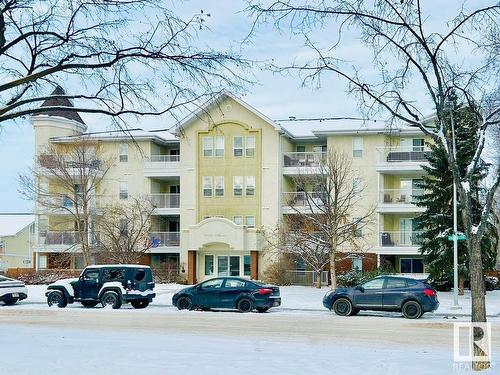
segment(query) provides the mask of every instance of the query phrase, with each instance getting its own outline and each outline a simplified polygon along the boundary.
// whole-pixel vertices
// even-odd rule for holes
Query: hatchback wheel
[[[118,309],[122,306],[122,302],[118,293],[114,291],[106,291],[101,297],[101,303],[103,307],[110,306],[114,309]]]
[[[336,314],[340,316],[347,316],[351,315],[353,308],[352,303],[346,298],[338,298],[333,304],[333,309],[335,313]]]
[[[412,319],[417,319],[421,317],[423,313],[422,312],[422,308],[420,304],[418,302],[414,301],[409,301],[405,303],[404,304],[402,308],[402,312],[405,318]]]
[[[190,297],[184,296],[182,297],[180,297],[177,301],[177,305],[176,305],[179,310],[191,310],[192,306],[192,301]]]
[[[53,306],[54,305],[58,306],[59,308],[63,308],[67,306],[67,301],[66,297],[62,292],[58,290],[53,290],[55,291],[51,291],[47,297],[47,303],[49,307]]]
[[[251,300],[246,298],[242,298],[244,299],[239,300],[237,304],[237,307],[240,312],[245,313],[249,312],[253,310],[253,304]]]

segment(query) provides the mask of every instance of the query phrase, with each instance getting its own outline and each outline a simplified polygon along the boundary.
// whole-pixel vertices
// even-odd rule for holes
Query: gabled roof
[[[228,91],[224,91],[213,98],[209,100],[203,105],[196,112],[189,116],[184,119],[177,127],[177,129],[186,129],[191,125],[205,113],[209,111],[217,105],[227,98],[229,98],[233,100],[266,122],[277,130],[277,131],[286,133],[287,135],[291,136],[286,129],[285,129],[276,122],[271,119],[244,101]]]
[[[86,124],[85,123],[78,113],[78,112],[70,110],[55,109],[53,110],[36,114],[33,116],[42,115],[61,117],[78,122],[82,124]],[[73,103],[69,99],[65,98],[49,98],[44,101],[41,105],[41,107],[74,107]],[[57,86],[51,94],[50,96],[63,96],[67,94],[62,87]]]
[[[23,213],[0,213],[0,237],[13,236],[17,234],[25,228],[35,222],[35,215]]]

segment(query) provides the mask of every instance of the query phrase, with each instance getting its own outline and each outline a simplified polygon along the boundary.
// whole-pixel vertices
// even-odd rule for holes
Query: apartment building
[[[35,243],[35,215],[27,213],[0,213],[0,272],[5,272],[11,269],[17,269],[22,270],[33,268],[33,250]]]
[[[420,193],[416,186],[423,173],[422,166],[425,162],[425,137],[413,128],[403,127],[389,129],[384,122],[347,120],[299,124],[293,121],[273,121],[242,100],[225,92],[170,132],[132,130],[130,136],[115,132],[86,133],[86,125],[78,114],[60,111],[31,116],[35,132],[36,155],[42,154],[49,144],[68,146],[83,135],[100,143],[107,154],[115,157],[116,161],[95,192],[96,201],[125,201],[133,196],[148,196],[155,205],[150,236],[152,246],[143,261],[155,266],[168,261],[176,261],[181,276],[191,283],[217,275],[229,275],[259,279],[268,262],[262,230],[274,228],[284,216],[294,214],[289,205],[290,199],[300,198],[301,193],[292,181],[297,173],[318,173],[317,164],[329,150],[342,151],[349,155],[364,187],[366,207],[375,206],[372,229],[360,234],[367,245],[364,253],[350,256],[351,267],[361,269],[388,263],[401,273],[424,273],[423,259],[419,252],[419,233],[414,230],[413,219],[420,209],[413,204],[412,197]],[[64,211],[47,210],[36,206],[36,232],[35,260],[37,269],[53,268],[60,252],[75,254],[67,267],[80,268],[82,264],[79,256],[78,241],[72,231],[75,225]],[[47,174],[42,182],[50,192],[51,176]],[[66,100],[58,105],[71,106]]]

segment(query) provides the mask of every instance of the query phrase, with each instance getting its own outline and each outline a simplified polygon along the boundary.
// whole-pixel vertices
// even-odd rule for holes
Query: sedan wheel
[[[402,308],[402,312],[405,318],[410,319],[417,319],[421,317],[423,313],[422,314],[422,309],[420,304],[418,302],[414,301],[409,301],[404,304]]]
[[[180,297],[177,301],[177,303],[176,305],[179,310],[190,310],[192,307],[192,299],[186,296],[182,296],[184,297]]]
[[[244,298],[237,302],[237,307],[240,312],[245,313],[249,312],[253,310],[253,305],[252,301],[246,298]]]
[[[351,315],[353,308],[352,303],[346,298],[338,298],[333,304],[333,309],[336,314],[340,316],[347,316]]]

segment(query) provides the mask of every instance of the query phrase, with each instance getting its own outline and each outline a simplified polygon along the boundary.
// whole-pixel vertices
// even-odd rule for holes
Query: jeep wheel
[[[351,315],[353,307],[351,302],[346,298],[338,298],[333,304],[332,308],[335,313],[336,314],[340,316],[347,316]]]
[[[253,309],[253,304],[251,300],[247,298],[242,298],[244,299],[239,300],[237,304],[237,306],[238,310],[242,313],[246,313],[252,311]]]
[[[423,313],[422,312],[422,308],[421,306],[418,302],[414,301],[409,301],[403,304],[402,310],[403,316],[408,319],[417,319],[421,317]]]
[[[132,301],[131,304],[135,309],[141,309],[146,308],[149,304],[149,300],[134,300],[136,301]]]
[[[101,303],[103,307],[110,306],[114,309],[118,309],[121,307],[122,303],[121,299],[118,293],[114,291],[106,291],[101,297]]]
[[[186,296],[182,296],[177,300],[177,304],[176,305],[179,310],[191,310],[192,308],[192,302],[191,298]]]
[[[14,305],[18,300],[18,298],[8,298],[3,301],[4,305],[9,306]]]
[[[58,306],[59,308],[63,308],[67,306],[68,303],[65,295],[61,291],[57,290],[52,290],[47,297],[47,303],[49,307],[53,306],[54,305]]]
[[[83,301],[80,303],[84,306],[82,307],[89,308],[93,308],[100,302],[94,301]]]

